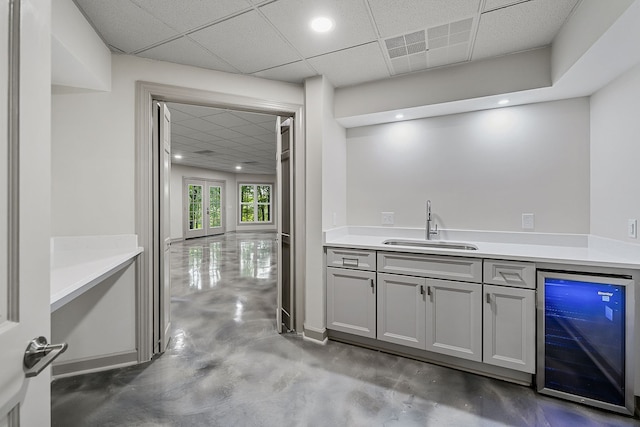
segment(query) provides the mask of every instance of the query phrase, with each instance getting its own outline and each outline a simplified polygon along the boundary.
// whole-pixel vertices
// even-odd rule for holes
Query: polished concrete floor
[[[276,280],[276,246],[274,233],[230,233],[224,236],[195,239],[172,245],[172,339],[168,350],[154,361],[138,366],[56,380],[52,384],[52,424],[56,426],[439,426],[640,426],[638,420],[539,395],[529,388],[336,342],[320,345],[293,334],[279,335],[275,332]]]

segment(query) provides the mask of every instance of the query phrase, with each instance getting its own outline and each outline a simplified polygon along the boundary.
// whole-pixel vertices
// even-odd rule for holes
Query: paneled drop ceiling
[[[549,45],[580,0],[75,0],[77,5],[112,51],[152,59],[300,84],[308,77],[324,75],[336,88],[528,50]],[[184,156],[175,163],[236,173],[236,166],[241,164],[243,173],[275,173],[275,117],[177,104],[171,104],[174,153]],[[334,31],[315,34],[310,28],[310,20],[317,16],[328,16],[334,21]]]
[[[173,163],[177,164],[232,173],[267,174],[276,174],[276,116],[174,103],[167,103],[171,116],[171,128]]]
[[[338,88],[423,70],[512,53],[549,45],[554,37],[580,0],[76,0],[79,7],[112,51],[159,60],[301,84],[305,78],[323,74]],[[329,33],[315,33],[310,30],[310,19],[322,15],[332,18],[336,27]]]

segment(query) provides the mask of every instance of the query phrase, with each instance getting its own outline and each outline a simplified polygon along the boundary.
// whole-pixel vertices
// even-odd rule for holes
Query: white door
[[[184,197],[183,205],[184,233],[185,238],[190,238],[221,234],[225,233],[224,202],[224,182],[220,181],[199,179],[184,179],[183,193]]]
[[[205,200],[206,190],[204,181],[188,179],[184,181],[184,203],[183,216],[185,224],[184,229],[184,234],[185,238],[201,237],[205,235],[205,226],[206,222],[205,213]]]
[[[0,7],[0,367],[0,426],[46,426],[50,424],[50,369],[46,368],[36,376],[27,378],[23,360],[27,346],[34,337],[50,337],[50,289],[49,284],[50,192],[41,185],[50,181],[50,19],[50,2],[43,0],[31,0],[21,9],[19,1],[0,0]],[[20,37],[10,37],[12,29]],[[24,197],[35,193],[38,197]]]
[[[170,339],[170,302],[171,298],[170,263],[170,190],[171,168],[171,147],[170,114],[168,107],[163,103],[154,101],[154,153],[156,157],[154,162],[159,179],[159,186],[156,193],[159,206],[158,215],[155,219],[154,240],[154,253],[159,261],[158,277],[154,281],[154,315],[159,317],[159,328],[154,333],[154,352],[164,352]]]
[[[295,304],[293,260],[294,248],[293,244],[294,240],[293,208],[292,197],[294,191],[293,168],[293,118],[286,118],[278,117],[276,122],[277,148],[276,157],[278,194],[277,201],[277,230],[278,250],[277,283],[278,292],[276,318],[278,332],[294,330],[295,320],[294,306]]]
[[[206,181],[206,206],[205,210],[206,226],[206,235],[213,235],[222,234],[225,232],[224,211],[224,183],[215,181]]]

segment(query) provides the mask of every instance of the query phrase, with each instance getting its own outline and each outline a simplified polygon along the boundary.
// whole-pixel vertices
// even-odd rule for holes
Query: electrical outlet
[[[628,222],[628,237],[631,238],[636,239],[637,237],[637,219],[629,219]]]
[[[381,217],[381,224],[384,225],[394,225],[394,212],[382,212]]]
[[[522,229],[529,230],[531,230],[535,228],[535,224],[534,215],[533,213],[523,213],[522,216]]]

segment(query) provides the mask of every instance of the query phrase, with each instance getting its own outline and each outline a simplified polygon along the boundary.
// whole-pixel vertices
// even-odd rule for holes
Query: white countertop
[[[137,235],[118,235],[112,236],[53,237],[51,243],[51,271],[50,296],[51,313],[100,283],[105,279],[126,267],[134,261],[136,256],[143,252],[143,248],[137,246]]]
[[[640,269],[640,245],[621,242],[589,235],[578,235],[543,233],[517,233],[450,230],[441,230],[440,235],[433,241],[461,242],[475,245],[479,250],[467,250],[436,248],[424,248],[409,246],[390,246],[383,243],[386,239],[394,239],[424,241],[424,229],[413,229],[386,227],[342,227],[337,229],[329,230],[324,233],[324,247],[335,247],[380,250],[391,252],[403,252],[512,260],[618,268]]]

